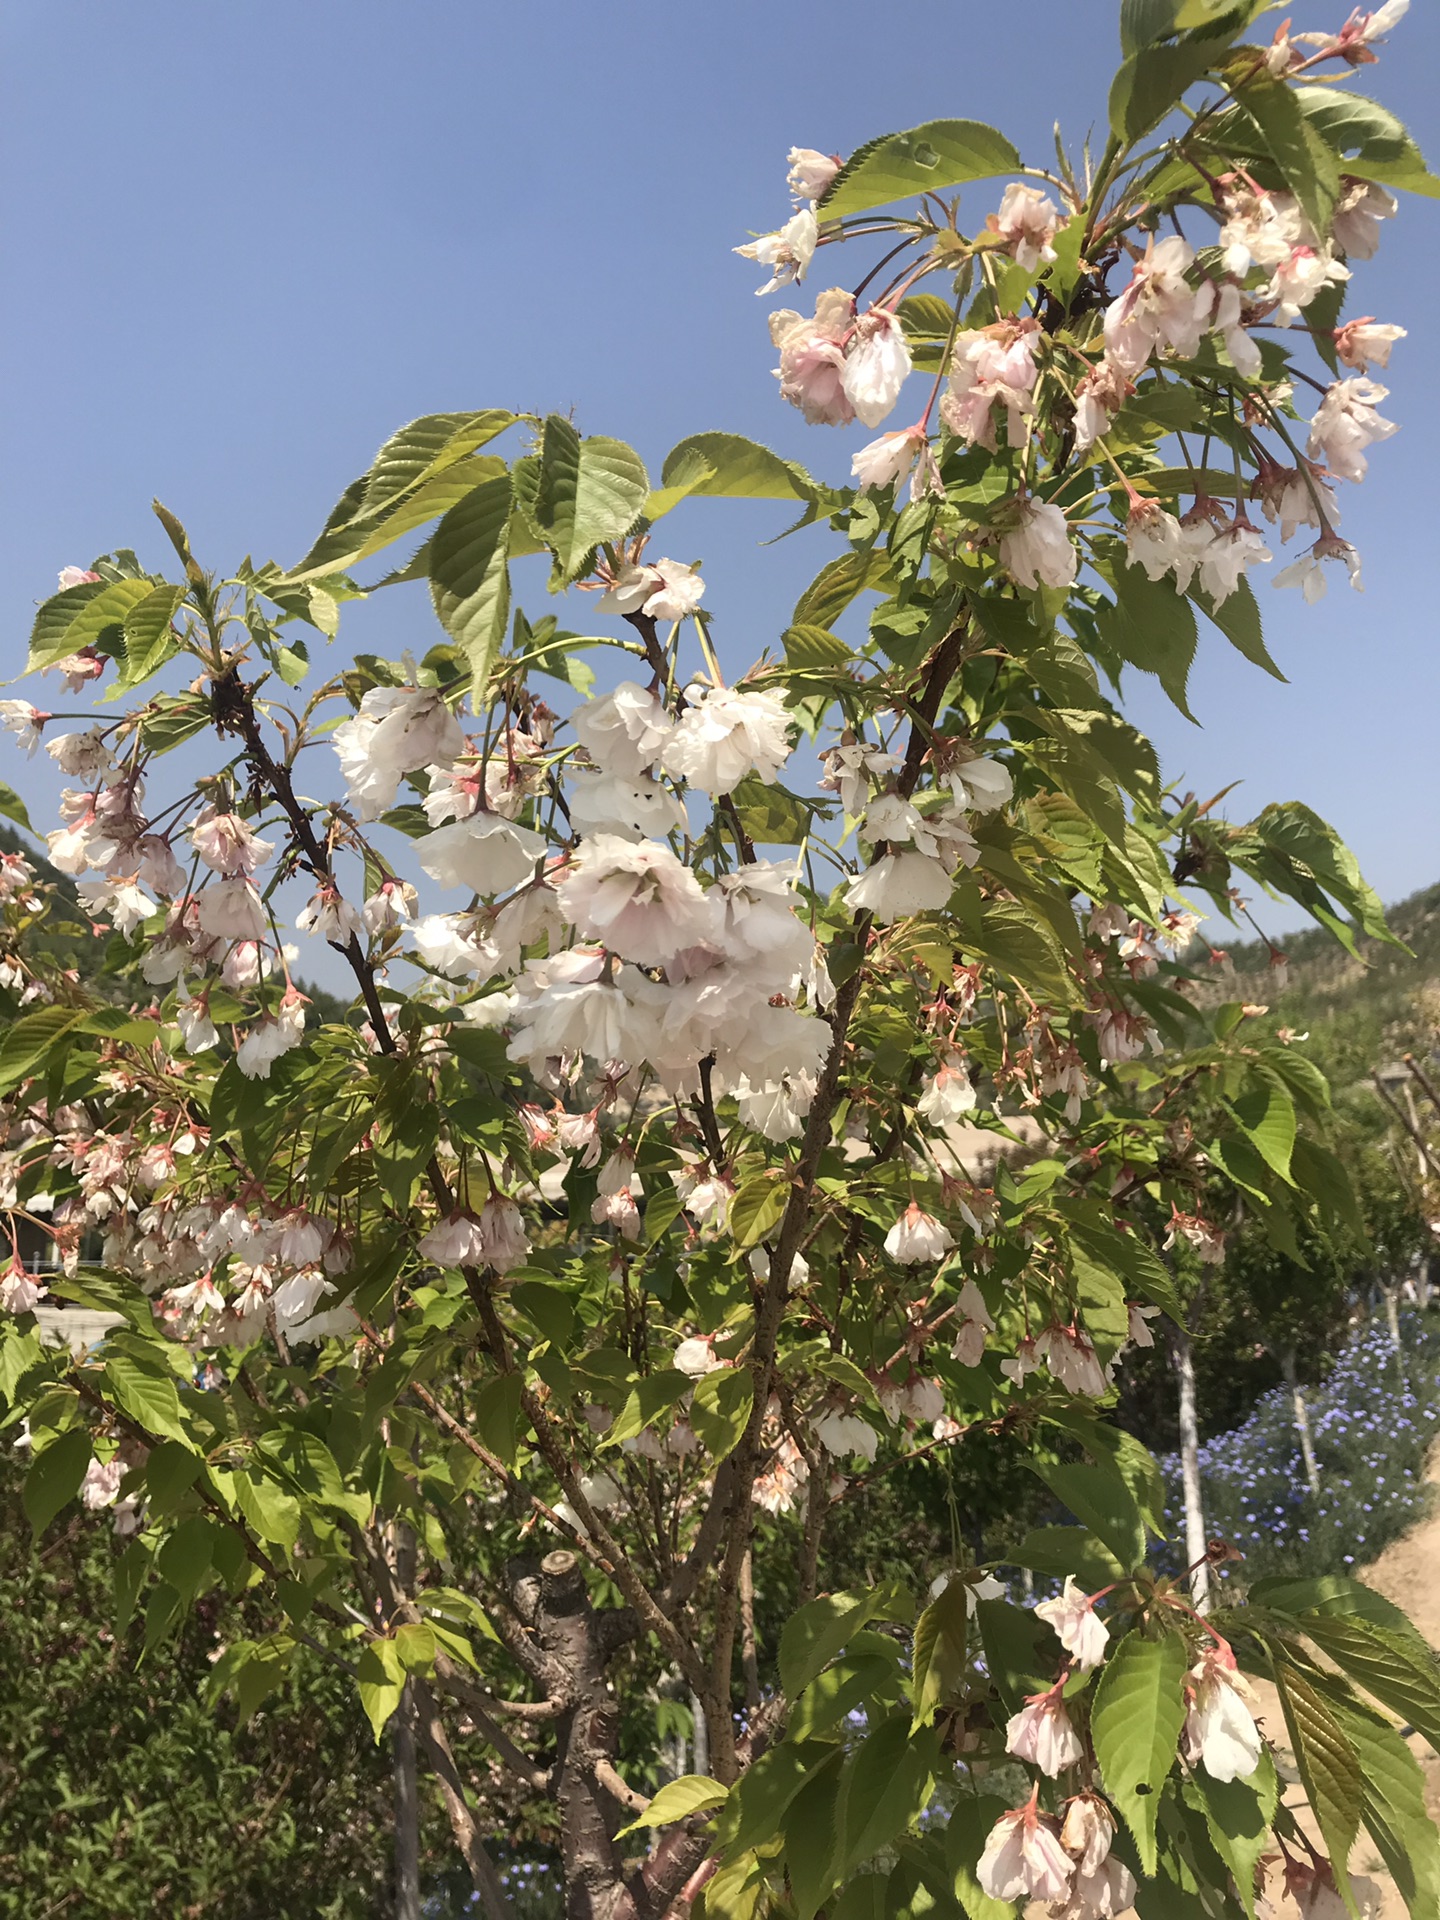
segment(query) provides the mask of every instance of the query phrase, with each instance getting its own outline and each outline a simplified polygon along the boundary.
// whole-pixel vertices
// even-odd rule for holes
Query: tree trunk
[[[400,1706],[391,1723],[394,1827],[395,1920],[421,1920],[418,1777],[412,1684],[408,1682]]]
[[[1401,1283],[1393,1279],[1381,1283],[1386,1320],[1402,1390],[1408,1386],[1403,1355],[1403,1345],[1400,1327],[1398,1305]]]
[[[1178,1416],[1187,1562],[1191,1565],[1190,1583],[1193,1602],[1197,1611],[1204,1614],[1208,1606],[1210,1588],[1207,1532],[1205,1523],[1200,1472],[1194,1364],[1190,1338],[1183,1328],[1176,1328],[1171,1345],[1180,1393]]]
[[[621,1853],[610,1837],[622,1811],[596,1777],[601,1762],[613,1766],[618,1734],[618,1706],[605,1678],[605,1657],[596,1616],[575,1554],[562,1550],[548,1554],[540,1565],[533,1624],[541,1651],[566,1672],[570,1703],[555,1723],[557,1751],[553,1792],[560,1816],[562,1864],[565,1878],[567,1920],[636,1920],[637,1904],[626,1882]]]
[[[1285,1348],[1280,1357],[1282,1373],[1291,1392],[1295,1421],[1307,1483],[1311,1494],[1318,1497],[1320,1490],[1320,1477],[1313,1447],[1307,1407],[1302,1386],[1298,1382],[1294,1348]]]
[[[395,1920],[421,1920],[419,1855],[420,1851],[418,1771],[413,1684],[407,1682],[400,1704],[391,1721],[394,1844]],[[387,1524],[385,1545],[399,1591],[409,1593],[414,1585],[416,1565],[416,1539],[409,1524],[397,1519]]]
[[[693,1688],[689,1696],[694,1728],[692,1746],[692,1770],[698,1774],[708,1774],[710,1761],[709,1753],[708,1725],[703,1705]]]

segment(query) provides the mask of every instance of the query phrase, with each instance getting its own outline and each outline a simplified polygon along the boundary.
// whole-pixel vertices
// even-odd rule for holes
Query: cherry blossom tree
[[[1419,1914],[1434,1914],[1440,1866],[1417,1763],[1382,1711],[1440,1739],[1440,1682],[1404,1617],[1356,1582],[1262,1582],[1242,1602],[1216,1542],[1208,1617],[1146,1562],[1164,1515],[1155,1464],[1106,1414],[1126,1348],[1178,1309],[1163,1242],[1213,1256],[1237,1207],[1284,1247],[1330,1228],[1343,1190],[1317,1070],[1233,1003],[1201,1012],[1202,916],[1234,918],[1248,889],[1295,901],[1344,942],[1385,932],[1378,905],[1337,836],[1299,801],[1239,821],[1171,788],[1116,700],[1123,670],[1152,673],[1181,711],[1201,631],[1272,673],[1252,579],[1316,597],[1361,575],[1338,504],[1394,427],[1380,382],[1403,328],[1341,313],[1406,190],[1440,193],[1404,128],[1353,85],[1406,11],[1400,0],[1326,30],[1248,41],[1257,0],[1127,0],[1105,147],[1035,167],[979,121],[939,120],[838,156],[793,150],[788,217],[741,248],[777,290],[845,278],[769,318],[782,403],[849,437],[850,486],[721,430],[691,435],[652,478],[625,442],[495,407],[413,420],[345,490],[302,561],[212,571],[158,506],[179,566],[156,574],[124,550],[67,572],[36,618],[29,664],[98,703],[61,715],[9,699],[0,719],[70,779],[48,853],[108,938],[121,1004],[88,996],[35,947],[53,906],[29,862],[5,859],[5,1197],[17,1254],[1,1286],[0,1388],[33,1453],[25,1498],[38,1529],[74,1498],[115,1513],[121,1610],[143,1605],[151,1649],[216,1584],[269,1605],[272,1631],[226,1650],[214,1678],[251,1711],[305,1645],[351,1674],[378,1737],[393,1719],[417,1740],[487,1913],[506,1910],[490,1847],[517,1792],[549,1805],[575,1916],[879,1914],[1046,1899],[1065,1917],[1254,1910],[1261,1858],[1280,1854],[1298,1897],[1355,1900],[1348,1861],[1362,1824]],[[875,1473],[984,1434],[1016,1448],[1072,1522],[1033,1530],[1008,1563],[1062,1589],[1030,1610],[984,1565],[916,1566],[913,1581],[825,1592],[826,1519]],[[766,499],[830,557],[738,681],[721,664],[722,615],[686,551],[686,512],[712,498]],[[347,600],[424,580],[439,624],[423,656],[321,665],[300,630],[332,639]],[[695,1772],[665,1780],[659,1750],[621,1770],[627,1683],[663,1665],[693,1701]],[[41,1346],[31,1314],[44,1292],[118,1316],[101,1349],[78,1359]],[[757,1647],[751,1597],[759,1553],[794,1564],[796,1603],[775,1646]],[[354,1005],[321,1020],[298,982],[322,942],[344,963]],[[1292,1748],[1314,1822],[1280,1801],[1273,1743]],[[18,1256],[20,1228],[49,1236],[59,1267],[37,1277]],[[1276,1686],[1284,1727],[1257,1725],[1253,1676]],[[423,535],[382,579],[366,563]]]

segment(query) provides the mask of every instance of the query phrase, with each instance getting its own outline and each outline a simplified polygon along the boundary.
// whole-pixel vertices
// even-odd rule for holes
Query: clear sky
[[[226,571],[247,553],[294,563],[343,487],[393,428],[422,411],[495,405],[575,412],[579,426],[631,439],[657,474],[666,449],[686,433],[721,426],[766,441],[838,481],[865,432],[810,429],[777,399],[757,273],[728,249],[785,216],[784,155],[794,142],[846,153],[866,138],[948,114],[991,120],[1043,165],[1057,115],[1073,143],[1103,124],[1119,8],[1108,0],[834,0],[821,10],[750,0],[554,0],[523,7],[454,0],[10,0],[0,10],[0,252],[5,268],[0,604],[7,675],[20,670],[31,612],[62,566],[128,544],[159,569],[170,557],[147,506],[156,494],[185,519],[204,563]],[[1130,711],[1157,738],[1168,773],[1208,792],[1241,778],[1231,811],[1299,796],[1334,820],[1389,900],[1439,878],[1434,650],[1440,383],[1424,371],[1439,299],[1440,203],[1407,199],[1347,307],[1409,327],[1392,363],[1389,414],[1404,431],[1372,452],[1370,481],[1344,490],[1344,528],[1366,559],[1363,597],[1335,585],[1319,609],[1259,585],[1270,646],[1292,683],[1280,688],[1212,636],[1191,682],[1197,730],[1137,679]],[[664,524],[664,550],[705,564],[724,653],[739,668],[777,639],[799,587],[833,550],[824,531],[763,548],[784,510],[693,502]],[[1440,6],[1422,0],[1363,79],[1435,155]],[[339,646],[422,651],[436,633],[423,592],[408,588],[347,612]],[[0,773],[51,812],[55,782],[6,751]],[[1347,0],[1295,0],[1296,28],[1339,25]],[[980,184],[966,204],[977,224],[999,188]]]

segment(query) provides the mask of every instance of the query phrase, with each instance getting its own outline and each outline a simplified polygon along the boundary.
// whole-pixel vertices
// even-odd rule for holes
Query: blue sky
[[[147,505],[156,494],[184,518],[205,564],[227,571],[246,553],[296,561],[342,488],[394,426],[425,410],[492,405],[575,411],[581,428],[630,438],[652,467],[683,434],[721,426],[764,440],[837,480],[864,433],[809,429],[777,399],[757,274],[728,249],[785,214],[784,153],[793,142],[846,152],[870,136],[950,113],[992,120],[1043,165],[1057,114],[1073,144],[1103,121],[1119,12],[1108,0],[910,1],[888,7],[837,0],[822,10],[727,0],[496,7],[485,0],[139,0],[11,0],[1,15],[0,216],[7,289],[0,402],[5,444],[0,570],[6,673],[18,672],[31,613],[62,565],[126,543],[159,566],[169,557]],[[1440,203],[1407,200],[1347,309],[1406,324],[1385,410],[1404,431],[1374,452],[1367,486],[1344,489],[1344,529],[1365,554],[1365,595],[1334,588],[1319,609],[1260,586],[1270,646],[1291,680],[1277,687],[1214,638],[1191,682],[1197,730],[1137,680],[1130,711],[1157,738],[1168,773],[1208,792],[1242,779],[1232,810],[1303,797],[1338,824],[1387,899],[1436,880],[1434,450],[1440,442],[1440,386],[1423,372],[1428,318],[1439,306]],[[705,561],[723,652],[738,668],[776,640],[799,588],[832,550],[824,532],[762,548],[783,510],[692,502],[665,525],[665,551]],[[1440,11],[1421,0],[1365,82],[1432,148]],[[410,589],[347,612],[339,646],[422,651],[435,632],[425,599]],[[0,774],[48,806],[54,783],[6,752]],[[1345,0],[1296,1],[1296,27],[1339,25]],[[998,187],[969,190],[977,223]]]

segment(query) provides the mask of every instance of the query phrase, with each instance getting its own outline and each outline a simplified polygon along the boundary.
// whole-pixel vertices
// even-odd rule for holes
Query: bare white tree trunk
[[[1199,1450],[1193,1353],[1188,1333],[1178,1327],[1173,1338],[1173,1354],[1179,1389],[1179,1430],[1187,1562],[1193,1567],[1190,1578],[1192,1599],[1197,1611],[1203,1613],[1207,1610],[1210,1590],[1209,1565],[1206,1556],[1208,1543],[1199,1466]]]
[[[697,1694],[692,1690],[690,1694],[690,1703],[694,1726],[692,1746],[692,1757],[693,1771],[698,1774],[709,1774],[709,1750],[708,1727],[704,1708]]]
[[[395,1895],[394,1920],[421,1920],[418,1772],[412,1683],[407,1682],[402,1702],[391,1723],[394,1833]]]
[[[395,1920],[421,1920],[419,1800],[414,1683],[407,1681],[399,1706],[391,1721],[395,1899],[394,1908]],[[400,1590],[409,1592],[414,1584],[416,1560],[416,1536],[406,1522],[397,1520],[387,1526],[387,1548]]]
[[[1313,1447],[1307,1406],[1303,1388],[1298,1382],[1294,1350],[1287,1347],[1280,1356],[1282,1372],[1291,1392],[1295,1422],[1307,1482],[1311,1495],[1318,1496],[1320,1489],[1320,1477]]]

